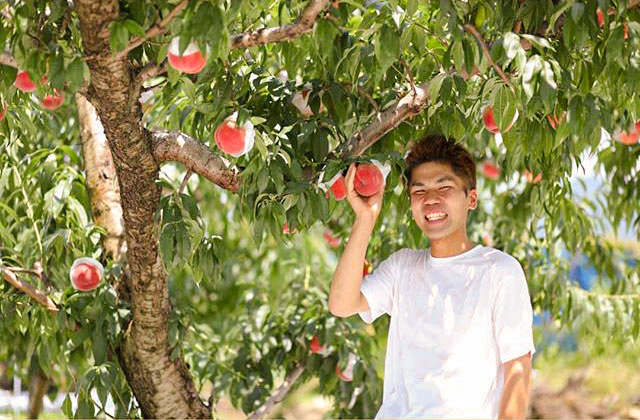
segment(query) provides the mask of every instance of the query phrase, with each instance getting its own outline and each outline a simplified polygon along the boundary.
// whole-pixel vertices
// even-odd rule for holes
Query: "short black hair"
[[[407,188],[411,187],[412,175],[413,169],[423,163],[432,162],[444,163],[449,164],[455,174],[461,178],[465,183],[465,193],[476,188],[476,164],[469,151],[456,141],[437,134],[429,134],[418,141],[410,150],[405,159],[406,166],[405,173],[405,177],[407,181]]]

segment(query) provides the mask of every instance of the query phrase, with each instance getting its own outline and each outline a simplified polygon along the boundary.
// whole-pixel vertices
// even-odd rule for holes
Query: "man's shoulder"
[[[520,263],[516,258],[509,254],[505,252],[495,248],[484,246],[482,250],[482,256],[487,262],[490,265],[494,268],[496,272],[510,272],[514,270],[522,270],[522,267]]]
[[[424,259],[425,251],[423,250],[418,250],[407,248],[402,248],[395,251],[385,259],[382,263],[391,266],[399,267],[403,268],[412,266],[414,264],[418,263]]]
[[[388,258],[402,263],[422,258],[424,258],[425,252],[424,250],[419,250],[408,248],[402,248],[397,250],[391,254]]]

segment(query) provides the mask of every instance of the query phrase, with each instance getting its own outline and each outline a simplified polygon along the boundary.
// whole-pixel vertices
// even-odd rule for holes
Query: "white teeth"
[[[447,215],[444,213],[440,212],[438,213],[431,213],[425,216],[430,221],[443,219]]]

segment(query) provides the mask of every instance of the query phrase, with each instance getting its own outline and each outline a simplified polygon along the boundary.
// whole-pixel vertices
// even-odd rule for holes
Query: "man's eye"
[[[451,189],[451,186],[443,186],[439,188],[441,191],[445,191]]]
[[[413,193],[415,195],[419,195],[423,193],[425,191],[421,190],[414,190]]]

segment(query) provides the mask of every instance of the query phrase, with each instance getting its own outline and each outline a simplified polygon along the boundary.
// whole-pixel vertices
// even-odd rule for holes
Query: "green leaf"
[[[315,131],[311,139],[312,143],[313,156],[315,161],[322,161],[328,154],[329,149],[328,138],[329,133],[326,129],[322,128]]]
[[[65,74],[64,69],[64,52],[62,48],[55,48],[55,54],[50,57],[48,77],[49,82],[51,86],[57,89],[63,89],[64,87]]]
[[[462,72],[465,68],[464,55],[464,51],[463,46],[461,41],[456,41],[452,46],[452,50],[451,52],[455,67],[458,72]]]
[[[110,31],[110,36],[109,41],[112,52],[118,52],[124,50],[128,43],[129,33],[126,25],[122,22],[118,21],[114,21],[109,25]]]
[[[585,9],[585,4],[580,2],[576,2],[572,5],[571,10],[571,16],[573,20],[575,23],[579,23],[580,20],[584,13]]]
[[[536,77],[542,68],[542,60],[539,55],[535,55],[530,57],[525,66],[524,71],[522,77],[522,81],[523,89],[527,98],[530,99],[532,98],[536,91],[537,85],[537,79]]]
[[[106,332],[104,328],[99,327],[94,329],[92,336],[92,346],[94,359],[96,366],[104,363],[106,359],[107,347],[107,340],[105,336]]]
[[[68,66],[66,72],[66,79],[69,83],[72,90],[77,90],[83,84],[84,80],[85,65],[81,58],[75,58]]]
[[[384,73],[390,67],[398,57],[400,52],[399,47],[399,38],[395,29],[385,23],[377,33],[374,42],[375,55]]]
[[[72,404],[69,392],[68,394],[67,392],[66,396],[63,401],[61,408],[64,414],[67,418],[73,418],[72,405]]]
[[[145,34],[144,28],[137,22],[135,20],[129,19],[125,19],[124,24],[130,34],[132,34],[136,36],[143,37]]]
[[[336,36],[336,32],[333,24],[328,20],[324,19],[320,19],[316,22],[315,29],[315,38],[317,47],[319,51],[322,56],[326,56],[330,54],[334,46],[334,40]]]

